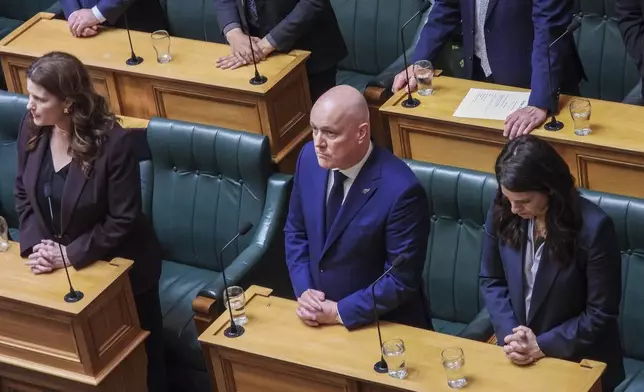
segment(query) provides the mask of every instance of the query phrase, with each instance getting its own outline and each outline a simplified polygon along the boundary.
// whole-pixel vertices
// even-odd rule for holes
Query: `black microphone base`
[[[385,361],[381,359],[381,360],[374,364],[374,370],[378,373],[387,373],[388,371],[388,367]]]
[[[64,298],[65,302],[70,303],[74,303],[80,301],[84,296],[83,292],[77,290],[75,291],[71,291],[64,296]]]
[[[402,106],[406,108],[414,108],[420,105],[420,101],[418,99],[414,98],[407,98],[409,99],[405,99],[402,103]]]
[[[132,66],[141,64],[144,61],[142,57],[138,56],[133,56],[126,60],[126,64]]]
[[[250,84],[255,85],[260,85],[266,83],[268,79],[264,76],[262,75],[256,75],[256,76],[250,79],[249,82]]]
[[[243,327],[239,325],[235,325],[235,327],[229,327],[224,331],[224,335],[229,338],[235,338],[243,335],[245,331]]]
[[[547,123],[544,125],[544,129],[548,131],[558,131],[560,130],[564,127],[563,123],[559,121],[553,116],[551,120]]]

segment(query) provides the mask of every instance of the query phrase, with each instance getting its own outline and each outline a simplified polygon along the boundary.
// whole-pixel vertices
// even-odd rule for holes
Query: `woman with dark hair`
[[[165,391],[165,370],[162,340],[162,320],[158,289],[161,266],[161,250],[151,226],[142,212],[140,178],[138,163],[126,133],[109,110],[105,98],[95,92],[86,68],[77,58],[65,53],[52,52],[36,60],[27,70],[28,110],[22,123],[18,139],[18,167],[14,190],[20,223],[19,234],[21,255],[28,258],[27,264],[34,274],[48,273],[63,267],[65,262],[78,270],[98,260],[107,260],[118,257],[134,260],[130,278],[141,326],[152,333],[146,341],[146,351],[148,355],[148,384],[151,391]],[[53,219],[50,215],[49,197],[52,205]]]
[[[604,362],[608,365],[602,380],[604,391],[611,391],[625,378],[617,320],[621,296],[621,259],[619,246],[612,220],[600,208],[581,196],[575,186],[574,180],[565,161],[548,143],[536,137],[528,135],[511,140],[503,149],[496,162],[495,169],[498,186],[497,194],[487,214],[481,272],[481,288],[499,345],[503,345],[507,358],[519,365],[529,364],[545,356],[576,361],[586,358]]]

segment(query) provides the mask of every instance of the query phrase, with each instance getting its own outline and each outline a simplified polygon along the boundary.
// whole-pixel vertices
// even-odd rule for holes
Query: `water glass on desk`
[[[591,110],[591,105],[589,101],[585,99],[577,98],[573,98],[569,105],[571,116],[573,120],[574,124],[574,133],[579,136],[588,136],[591,132],[590,124]]]
[[[244,325],[247,321],[247,317],[245,311],[245,294],[243,288],[238,286],[229,286],[227,292],[225,289],[223,298],[225,306],[228,310],[228,298],[230,298],[230,304],[232,311],[233,316],[233,320],[236,325]]]
[[[8,225],[5,219],[1,216],[0,217],[0,252],[5,252],[9,249],[8,232]]]
[[[383,343],[382,350],[383,356],[387,365],[389,375],[395,378],[402,379],[406,378],[408,373],[405,358],[405,347],[404,342],[400,339],[392,339]]]
[[[463,371],[465,360],[464,354],[462,349],[454,347],[455,348],[446,348],[441,352],[442,363],[447,375],[447,382],[449,387],[459,389],[464,387],[467,385],[467,381]]]
[[[433,94],[433,84],[434,68],[431,62],[426,60],[422,60],[415,62],[413,68],[414,72],[414,76],[417,81],[417,90],[419,95],[424,96],[428,96]]]
[[[162,64],[169,63],[172,59],[170,52],[170,37],[169,33],[165,30],[158,30],[151,33],[151,37],[153,46],[157,54],[157,61]]]

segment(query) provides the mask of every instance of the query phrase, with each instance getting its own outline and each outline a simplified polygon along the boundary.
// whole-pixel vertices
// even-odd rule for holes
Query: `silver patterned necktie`
[[[489,4],[489,0],[476,0],[477,19],[476,17],[477,28],[475,35],[475,55],[480,59],[481,65],[486,77],[489,77],[492,73],[488,58],[485,37],[485,23]]]

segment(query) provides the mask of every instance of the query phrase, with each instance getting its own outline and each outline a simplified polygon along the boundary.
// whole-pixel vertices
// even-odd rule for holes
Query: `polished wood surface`
[[[3,269],[0,280],[0,385],[19,385],[13,388],[18,391],[110,391],[142,392],[147,390],[145,377],[147,360],[143,343],[149,333],[140,329],[128,274],[133,262],[123,259],[115,259],[110,262],[97,262],[79,271],[69,267],[69,274],[75,288],[83,292],[85,296],[77,303],[66,303],[62,297],[70,290],[64,270],[60,269],[48,274],[33,275],[19,254],[19,243],[12,243],[9,251],[0,253],[0,263]]]
[[[123,116],[118,116],[116,117],[120,120],[119,124],[124,128],[142,128],[144,129],[148,127],[149,121],[148,119],[140,119],[131,117]]]
[[[383,341],[396,337],[404,340],[406,347],[406,360],[410,375],[406,379],[400,380],[373,371],[373,365],[379,359],[378,338],[375,327],[367,327],[350,332],[340,325],[315,328],[307,327],[294,315],[298,302],[270,296],[270,290],[252,285],[246,292],[248,321],[244,335],[237,338],[227,338],[222,334],[229,323],[227,313],[221,316],[198,338],[212,362],[219,391],[345,391],[450,391],[441,362],[441,352],[444,348],[457,346],[463,349],[466,357],[464,369],[468,382],[466,390],[477,391],[599,391],[602,385],[598,382],[606,364],[586,360],[580,364],[545,357],[533,366],[521,367],[514,365],[506,359],[501,347],[401,325],[382,322]]]
[[[507,139],[502,136],[503,121],[453,117],[453,114],[471,87],[512,91],[529,91],[523,89],[441,76],[434,79],[435,94],[431,96],[412,95],[421,101],[420,107],[408,109],[400,105],[406,97],[405,91],[396,92],[381,108],[381,112],[388,120],[395,154],[400,157],[477,170],[493,173],[495,160]],[[644,130],[641,125],[641,120],[644,116],[644,107],[590,99],[592,107],[591,124],[592,134],[588,136],[576,136],[573,131],[573,123],[569,110],[569,103],[574,97],[560,96],[560,114],[556,117],[565,125],[561,131],[551,132],[539,127],[533,134],[548,140],[566,160],[579,185],[585,188],[637,197],[644,197],[644,188],[638,185],[644,178]]]
[[[0,55],[9,91],[26,93],[26,70],[33,60],[51,51],[58,50],[73,54],[87,65],[97,91],[108,98],[111,108],[116,114],[145,119],[155,116],[200,123],[266,135],[270,141],[274,160],[277,164],[292,154],[297,155],[301,146],[310,133],[308,117],[311,107],[305,64],[310,52],[294,50],[286,54],[276,54],[259,63],[259,71],[269,79],[264,85],[251,85],[248,80],[254,76],[253,66],[247,66],[234,70],[223,70],[216,67],[216,59],[230,53],[230,46],[215,43],[171,37],[172,62],[159,65],[149,33],[131,31],[132,41],[137,55],[143,57],[143,63],[131,67],[124,62],[131,56],[126,30],[105,27],[95,38],[76,38],[70,35],[66,21],[52,20],[53,14],[42,13],[35,16],[0,42]]]

